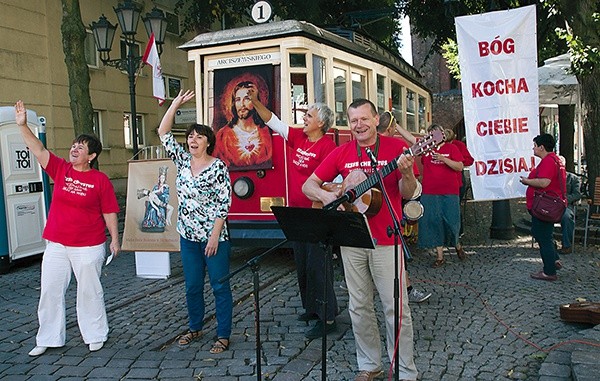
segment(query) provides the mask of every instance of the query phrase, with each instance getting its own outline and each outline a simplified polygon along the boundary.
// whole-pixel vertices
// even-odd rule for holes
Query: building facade
[[[67,157],[75,133],[70,106],[69,83],[62,42],[62,0],[0,0],[0,89],[0,106],[12,106],[18,98],[23,100],[27,107],[46,119],[47,147],[61,157]],[[119,22],[113,8],[119,4],[119,0],[80,0],[81,18],[88,31],[85,46],[90,76],[90,93],[94,114],[94,132],[101,138],[104,148],[99,160],[100,169],[114,180],[127,178],[127,162],[133,155],[131,130],[129,124],[131,106],[128,75],[123,71],[103,65],[96,50],[90,24],[104,14],[114,26]],[[151,11],[154,6],[166,13],[169,24],[160,60],[165,81],[167,98],[173,98],[180,88],[193,88],[193,66],[188,62],[186,52],[176,48],[192,38],[192,34],[180,36],[180,25],[174,6],[177,0],[137,1],[142,7],[142,16]],[[156,130],[169,102],[160,107],[152,95],[151,67],[143,67],[136,77],[136,103],[140,148],[160,144]],[[117,27],[112,47],[111,58],[125,57],[127,48],[122,39],[120,27]],[[136,55],[144,54],[148,38],[141,18],[136,36]]]

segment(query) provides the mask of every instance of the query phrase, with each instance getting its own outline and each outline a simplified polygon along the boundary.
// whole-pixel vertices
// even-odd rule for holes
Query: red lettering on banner
[[[493,159],[485,161],[475,161],[476,176],[491,175],[497,175],[524,172],[528,172],[534,169],[535,165],[535,159],[532,155],[530,158],[520,157],[516,158]],[[526,160],[529,159],[529,162]]]
[[[472,83],[472,98],[496,95],[494,94],[502,95],[511,93],[514,94],[523,92],[528,93],[529,89],[525,78],[519,78],[518,81],[514,77],[509,79],[499,79],[495,82],[491,81]]]
[[[480,41],[478,44],[480,57],[485,57],[489,55],[489,54],[498,55],[503,53],[508,54],[512,54],[515,52],[514,41],[511,37],[503,41],[498,40],[499,36],[497,36],[490,44],[486,41]]]
[[[528,127],[528,117],[519,117],[521,118],[504,119],[500,119],[485,121],[481,121],[477,123],[476,128],[477,133],[479,136],[496,135],[518,133],[524,133],[529,132]]]

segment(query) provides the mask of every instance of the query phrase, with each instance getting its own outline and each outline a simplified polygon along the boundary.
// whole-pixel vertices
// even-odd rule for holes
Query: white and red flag
[[[156,48],[154,33],[152,33],[149,40],[147,47],[143,56],[142,61],[152,67],[153,92],[153,96],[157,98],[159,106],[163,104],[165,100],[165,89],[159,57],[157,47]]]

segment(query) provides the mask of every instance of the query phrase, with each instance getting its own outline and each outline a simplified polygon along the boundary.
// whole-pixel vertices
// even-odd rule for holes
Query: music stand
[[[365,215],[355,212],[342,212],[335,210],[330,210],[306,208],[273,206],[271,208],[287,240],[314,243],[320,243],[325,249],[325,267],[329,269],[333,246],[342,246],[374,249],[375,247]],[[322,380],[326,381],[326,331],[327,287],[325,286],[322,307],[323,330],[322,341]],[[325,270],[325,285],[329,282],[329,272]]]

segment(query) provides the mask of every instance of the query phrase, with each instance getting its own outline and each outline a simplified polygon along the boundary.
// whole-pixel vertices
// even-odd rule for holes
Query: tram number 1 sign
[[[264,23],[270,20],[272,15],[272,8],[269,2],[265,1],[259,1],[254,4],[251,12],[252,18],[256,23]]]

